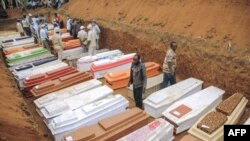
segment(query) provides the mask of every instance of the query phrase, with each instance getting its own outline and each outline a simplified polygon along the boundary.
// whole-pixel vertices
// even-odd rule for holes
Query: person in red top
[[[60,25],[60,28],[64,28],[64,26],[62,18],[56,13],[54,14],[56,22]]]

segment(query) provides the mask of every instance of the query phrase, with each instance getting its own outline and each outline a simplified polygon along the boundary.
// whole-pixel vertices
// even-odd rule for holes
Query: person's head
[[[59,15],[56,13],[54,13],[54,16],[57,17]]]
[[[95,25],[96,24],[96,20],[94,18],[91,22],[92,25]]]
[[[84,30],[85,28],[86,27],[82,26],[81,25],[80,30]]]
[[[23,18],[26,18],[26,15],[23,15]]]
[[[138,65],[140,63],[141,57],[139,54],[136,54],[133,58],[133,64]]]
[[[30,13],[27,15],[30,17],[32,17],[32,14]]]
[[[88,30],[92,30],[92,25],[90,23],[87,27]]]
[[[177,47],[177,43],[174,41],[173,40],[170,44],[171,49],[174,51],[176,51]]]

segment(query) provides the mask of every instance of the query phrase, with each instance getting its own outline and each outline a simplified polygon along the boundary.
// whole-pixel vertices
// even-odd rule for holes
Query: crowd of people
[[[99,49],[99,38],[101,30],[100,29],[96,21],[97,20],[92,20],[85,28],[83,21],[77,19],[73,19],[68,16],[67,19],[66,24],[66,28],[68,32],[75,39],[79,39],[82,47],[84,51],[89,53],[89,55],[95,55],[96,53],[96,49]],[[34,38],[34,43],[41,43],[43,47],[49,50],[51,50],[49,44],[49,36],[48,34],[49,28],[48,26],[49,24],[43,14],[33,16],[32,14],[27,14],[29,15],[23,15],[23,19],[17,19],[17,22],[16,27],[21,36],[29,36]],[[53,49],[60,59],[60,55],[64,48],[64,46],[62,42],[62,34],[60,29],[64,28],[64,23],[62,18],[56,13],[55,12],[54,17],[54,18],[51,24],[49,25],[53,25],[54,33],[51,40],[53,45]]]

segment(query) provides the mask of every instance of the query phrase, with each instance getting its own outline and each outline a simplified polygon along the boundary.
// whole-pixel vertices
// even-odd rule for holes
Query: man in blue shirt
[[[46,28],[45,23],[44,25],[43,23],[42,28],[40,31],[40,36],[42,43],[43,47],[49,50],[50,51],[51,51],[49,46],[49,42],[48,31]]]

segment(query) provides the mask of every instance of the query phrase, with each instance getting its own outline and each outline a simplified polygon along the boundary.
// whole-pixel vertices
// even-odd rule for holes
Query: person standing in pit
[[[93,30],[96,34],[97,36],[97,48],[96,48],[98,51],[99,47],[99,39],[101,31],[97,23],[96,24],[96,20],[92,20],[92,24]]]
[[[133,62],[130,71],[130,78],[128,86],[130,86],[130,84],[133,84],[133,95],[135,100],[136,106],[137,107],[141,109],[143,109],[142,100],[142,95],[145,91],[147,83],[146,70],[146,69],[145,65],[141,62],[141,58],[140,55],[136,54],[133,59]]]
[[[169,81],[171,86],[172,85],[176,83],[176,52],[175,54],[177,47],[177,43],[173,41],[170,43],[170,47],[166,54],[163,65],[163,74],[164,72],[163,81],[162,88],[166,88],[166,86],[167,88]]]
[[[27,36],[31,36],[31,33],[29,25],[30,27],[29,22],[28,19],[27,21],[26,15],[23,15],[22,23],[23,27],[24,30]]]
[[[87,27],[88,31],[89,29],[88,34],[87,42],[88,52],[90,56],[92,56],[96,54],[97,39],[97,35],[96,34],[93,30],[93,28],[91,24],[90,23]]]
[[[58,27],[55,31],[55,33],[53,35],[52,39],[53,47],[58,56],[58,59],[62,60],[62,52],[64,48],[64,46],[62,42],[62,40],[61,33],[59,28]]]
[[[70,17],[68,15],[66,24],[67,32],[71,34],[69,35],[72,35],[71,28],[71,23],[72,21]]]
[[[87,46],[86,48],[88,35],[87,33],[84,29],[86,28],[83,26],[82,27],[81,25],[80,30],[78,33],[78,38],[79,38],[81,42],[81,46],[83,47],[83,52],[87,52]]]
[[[43,47],[47,49],[51,52],[49,44],[48,30],[46,29],[46,25],[44,24],[42,24],[40,32],[40,36],[42,43]]]
[[[17,21],[17,25],[16,26],[17,30],[20,34],[20,36],[24,36],[24,30],[22,26],[21,21],[19,18]]]

